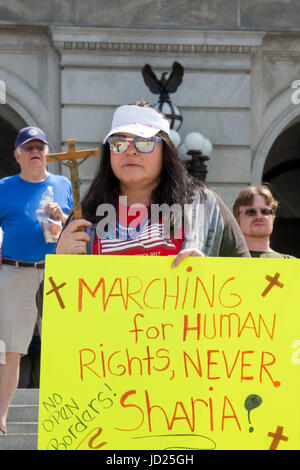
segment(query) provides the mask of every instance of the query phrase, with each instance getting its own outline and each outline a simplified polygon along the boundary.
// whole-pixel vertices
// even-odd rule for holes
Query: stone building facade
[[[300,173],[300,132],[300,96],[297,92],[300,82],[300,29],[299,25],[300,5],[297,0],[272,1],[268,0],[139,0],[118,1],[96,0],[53,0],[45,3],[35,0],[7,2],[0,0],[0,81],[5,84],[5,101],[0,101],[0,177],[18,172],[13,156],[13,140],[19,128],[28,125],[35,125],[44,129],[49,139],[50,150],[58,152],[65,148],[67,139],[76,139],[78,149],[96,147],[106,133],[115,107],[121,104],[132,103],[142,98],[156,104],[158,96],[151,93],[144,83],[140,69],[148,62],[159,77],[162,72],[169,72],[174,61],[180,62],[184,68],[183,82],[171,98],[183,113],[183,123],[180,129],[181,138],[191,131],[198,131],[213,143],[213,151],[209,159],[207,181],[219,192],[230,208],[239,190],[249,183],[269,182],[280,202],[276,247],[300,255],[297,239],[300,230],[297,185]],[[95,171],[96,159],[91,159],[81,167],[82,191],[86,188]],[[66,174],[68,170],[56,164],[51,164],[50,171]]]

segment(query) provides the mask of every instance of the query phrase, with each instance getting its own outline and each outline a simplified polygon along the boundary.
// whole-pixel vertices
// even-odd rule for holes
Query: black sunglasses
[[[250,209],[245,209],[245,210],[240,212],[249,217],[253,217],[257,215],[258,214],[265,216],[273,215],[274,213],[273,209],[269,208],[264,208],[260,209],[248,208]]]

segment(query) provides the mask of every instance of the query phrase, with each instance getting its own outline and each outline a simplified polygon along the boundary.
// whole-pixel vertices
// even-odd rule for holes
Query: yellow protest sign
[[[273,259],[188,258],[177,269],[171,269],[171,257],[49,255],[47,259],[45,275],[39,419],[39,449],[98,449],[102,450],[143,449],[276,449],[281,450],[300,449],[300,261]]]

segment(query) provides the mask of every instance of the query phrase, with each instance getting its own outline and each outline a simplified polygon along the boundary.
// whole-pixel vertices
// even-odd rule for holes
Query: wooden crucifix
[[[89,158],[99,156],[99,149],[92,149],[82,150],[76,151],[76,144],[74,139],[69,139],[71,140],[67,140],[68,152],[47,154],[46,157],[47,162],[57,161],[70,169],[70,176],[72,188],[73,200],[73,205],[74,215],[75,219],[82,219],[82,213],[80,199],[80,181],[78,168],[83,162]],[[78,161],[79,159],[83,159],[79,162]]]

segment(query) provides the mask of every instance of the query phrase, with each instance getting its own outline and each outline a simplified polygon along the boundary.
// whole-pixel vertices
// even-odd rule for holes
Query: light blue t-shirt
[[[44,237],[41,225],[37,219],[36,212],[40,205],[42,195],[49,185],[53,187],[54,198],[54,202],[58,203],[64,213],[67,214],[72,210],[73,205],[71,184],[67,177],[50,174],[44,181],[37,183],[31,183],[24,180],[18,175],[7,177],[0,180],[0,226],[3,230],[3,241],[1,249],[2,257],[27,262],[35,262],[44,260],[46,254],[52,254],[55,248],[55,243],[46,243]]]

